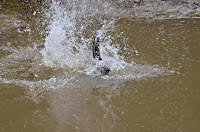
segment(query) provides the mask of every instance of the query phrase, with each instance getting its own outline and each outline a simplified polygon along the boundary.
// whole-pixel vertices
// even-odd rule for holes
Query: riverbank
[[[119,14],[124,14],[125,17],[130,16],[130,17],[134,17],[156,19],[172,19],[191,18],[200,18],[200,0],[181,0],[177,1],[173,0],[109,0],[112,4],[116,5],[116,9],[117,7],[122,13]],[[46,5],[52,1],[50,0],[16,0],[17,3],[22,3],[24,4],[31,3]],[[7,0],[2,0],[1,3],[5,2],[8,3],[13,3],[13,1]],[[3,7],[3,3],[0,7],[0,9],[2,5]],[[29,8],[29,12],[31,8]],[[34,11],[32,10],[31,10],[32,12]]]
[[[200,0],[182,0],[178,1],[170,0],[113,0],[119,8],[127,10],[126,14],[129,16],[144,18],[163,19],[169,19],[192,18],[200,18]]]

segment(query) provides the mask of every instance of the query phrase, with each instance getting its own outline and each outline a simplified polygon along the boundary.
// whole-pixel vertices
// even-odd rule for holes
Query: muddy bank
[[[180,18],[200,18],[200,0],[181,0],[177,1],[173,0],[118,0],[113,0],[119,8],[121,8],[127,10],[127,15],[138,17],[146,18],[161,19]]]
[[[200,18],[200,0],[109,0],[112,4],[116,5],[117,8],[119,8],[119,11],[123,12],[125,16],[131,16],[143,18],[163,19],[167,19],[192,18]],[[15,2],[24,4],[31,3],[39,4],[44,6],[51,2],[53,0],[15,0]],[[10,3],[10,2],[13,3],[13,1],[9,0],[1,0],[0,2],[3,3],[5,2]],[[30,11],[31,8],[28,9],[30,10],[28,11],[33,12],[32,10]],[[1,9],[1,5],[0,7]]]

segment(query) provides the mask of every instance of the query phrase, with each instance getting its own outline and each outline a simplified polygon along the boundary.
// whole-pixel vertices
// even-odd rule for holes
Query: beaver
[[[95,59],[97,61],[102,61],[102,59],[100,54],[99,41],[99,37],[97,32],[96,34],[93,41],[93,59]],[[102,75],[108,75],[109,71],[110,73],[110,68],[109,68],[106,66],[100,66],[102,67],[97,67],[97,70],[101,72]]]

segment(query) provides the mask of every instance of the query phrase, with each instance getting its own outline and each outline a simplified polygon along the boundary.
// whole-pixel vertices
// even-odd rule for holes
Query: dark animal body
[[[99,61],[102,61],[102,59],[100,55],[99,41],[99,37],[97,35],[94,37],[93,46],[93,58]],[[102,75],[106,75],[110,72],[110,68],[109,68],[105,66],[100,66],[102,67],[99,67],[96,69],[100,71]]]

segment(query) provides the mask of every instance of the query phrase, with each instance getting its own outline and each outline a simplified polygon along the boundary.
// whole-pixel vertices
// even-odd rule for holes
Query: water
[[[0,19],[1,34],[0,57],[0,107],[0,131],[7,131],[99,131],[180,131],[199,131],[199,103],[200,97],[199,82],[200,70],[199,72],[200,52],[199,38],[200,32],[200,19],[151,20],[126,17],[125,11],[114,6],[114,4],[108,1],[98,1],[88,0],[80,1],[53,2],[44,9],[38,5],[25,3],[25,6],[15,2],[9,2],[13,5],[2,5],[0,9],[2,13]],[[98,65],[94,64],[92,57],[92,41],[97,30],[100,34],[100,49],[103,60],[101,65],[105,65],[111,68],[109,75],[101,76],[97,69]],[[19,10],[24,7],[31,6],[31,10]]]

